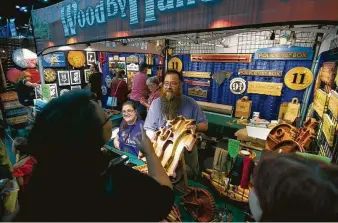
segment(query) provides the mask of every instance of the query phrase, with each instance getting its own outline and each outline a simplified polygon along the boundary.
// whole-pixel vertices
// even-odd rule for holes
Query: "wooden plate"
[[[76,68],[80,68],[86,65],[85,64],[86,59],[85,54],[81,51],[70,51],[68,54],[68,61],[72,67]]]
[[[44,78],[46,82],[52,82],[56,81],[56,74],[55,70],[48,68],[46,69],[44,69]]]

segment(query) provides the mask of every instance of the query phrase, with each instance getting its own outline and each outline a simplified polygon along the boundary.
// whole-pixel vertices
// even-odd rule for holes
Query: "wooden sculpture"
[[[318,125],[318,122],[313,118],[311,118],[306,121],[301,129],[299,129],[297,136],[295,141],[301,146],[304,151],[308,150],[312,141],[316,138],[316,129]]]
[[[167,217],[163,220],[160,222],[182,222],[181,218],[181,214],[179,210],[179,209],[175,203],[172,208],[172,209]]]
[[[310,147],[311,142],[316,138],[316,129],[319,123],[314,119],[312,118],[307,120],[304,124],[302,128],[298,129],[288,124],[281,124],[272,129],[266,140],[266,149],[267,149],[279,152],[279,153],[296,152],[296,151],[303,152],[307,151]]]
[[[197,138],[195,134],[195,130],[187,129],[187,127],[191,125],[196,125],[194,120],[185,119],[182,115],[176,118],[177,119],[167,121],[167,127],[161,127],[156,133],[154,139],[154,144],[153,144],[156,154],[159,158],[163,167],[164,167],[169,177],[176,177],[176,173],[175,171],[178,165],[185,148],[186,149],[191,152],[195,145]],[[147,172],[146,166],[133,167],[139,170],[144,173]]]
[[[298,131],[296,130],[298,129],[293,126],[288,124],[279,124],[271,130],[267,138],[266,143],[266,149],[272,150],[276,145],[282,141],[287,140],[294,140],[296,137]]]
[[[188,189],[188,193],[181,197],[181,204],[184,208],[196,221],[203,222],[210,222],[213,218],[216,206],[215,201],[212,195],[205,189],[199,188],[189,187]]]

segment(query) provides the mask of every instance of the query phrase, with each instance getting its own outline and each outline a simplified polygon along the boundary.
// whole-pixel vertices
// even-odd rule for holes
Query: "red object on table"
[[[248,156],[244,157],[243,165],[243,169],[241,181],[240,186],[244,189],[248,189],[249,181],[250,172],[250,168],[252,163],[252,159]]]

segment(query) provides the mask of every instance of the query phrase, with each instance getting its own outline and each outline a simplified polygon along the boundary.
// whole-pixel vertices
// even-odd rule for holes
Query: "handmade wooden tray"
[[[285,140],[295,140],[296,136],[298,132],[297,128],[293,127],[292,125],[286,124],[279,124],[271,130],[266,140],[266,149],[272,150],[277,144]]]
[[[187,126],[196,124],[194,120],[190,120],[183,117],[184,116],[180,116],[175,119],[167,121],[167,127],[161,127],[156,133],[154,139],[154,144],[153,144],[156,154],[159,158],[168,175],[168,176],[176,178],[176,174],[175,170],[179,163],[181,156],[185,149],[189,151],[192,151],[195,145],[197,138],[195,134],[195,130],[188,130]],[[146,166],[134,167],[136,169],[144,173],[148,171]]]

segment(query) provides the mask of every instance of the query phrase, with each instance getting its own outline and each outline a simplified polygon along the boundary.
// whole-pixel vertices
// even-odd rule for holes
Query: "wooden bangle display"
[[[195,130],[186,128],[197,123],[193,120],[187,119],[182,116],[180,116],[175,119],[167,121],[167,127],[162,127],[157,131],[155,135],[154,140],[155,141],[153,145],[155,150],[156,155],[160,158],[161,164],[167,172],[168,176],[176,178],[176,169],[178,165],[185,148],[188,152],[193,150],[197,139],[195,132]],[[134,169],[141,171],[139,172],[147,173],[148,170],[146,166],[142,166],[134,167]]]
[[[189,187],[188,189],[188,193],[181,197],[181,203],[184,208],[196,221],[203,222],[210,222],[213,218],[216,206],[215,201],[212,195],[205,189],[199,188]]]

